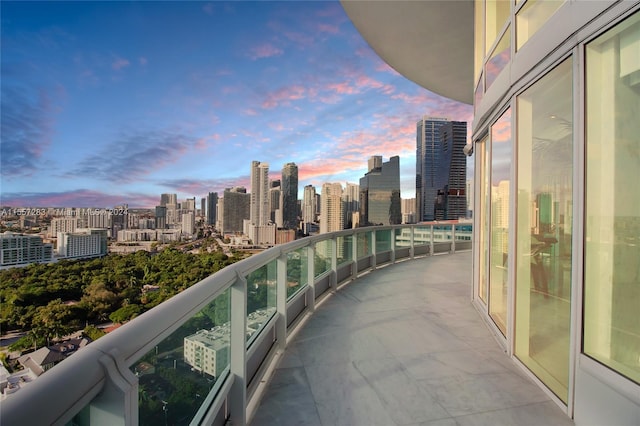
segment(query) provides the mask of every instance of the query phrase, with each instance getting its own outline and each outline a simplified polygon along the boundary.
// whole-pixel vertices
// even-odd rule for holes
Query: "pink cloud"
[[[140,57],[139,60],[139,64],[143,66],[146,66],[148,62],[147,58],[143,57]]]
[[[343,82],[341,83],[332,83],[328,85],[327,84],[327,89],[335,92],[339,94],[355,94],[359,93],[359,90],[355,87],[351,86],[348,82]]]
[[[246,115],[253,116],[259,115],[259,114],[256,110],[249,108],[250,109],[246,109],[242,112]]]
[[[112,63],[111,65],[114,70],[118,71],[129,66],[130,62],[126,59],[117,57]]]
[[[282,104],[288,104],[292,101],[303,99],[307,95],[307,91],[304,86],[297,85],[281,88],[267,95],[266,99],[263,101],[262,106],[265,109],[272,109]]]
[[[335,34],[339,34],[339,29],[337,25],[329,24],[318,24],[317,27],[318,31],[325,33]]]
[[[282,49],[278,48],[273,45],[269,43],[265,43],[254,47],[250,49],[248,56],[253,60],[272,57],[281,55],[284,53]]]

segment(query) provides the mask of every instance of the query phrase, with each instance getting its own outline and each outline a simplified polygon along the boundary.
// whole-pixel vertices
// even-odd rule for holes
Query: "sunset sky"
[[[279,178],[283,164],[294,161],[299,167],[299,196],[304,185],[328,182],[358,182],[366,171],[367,160],[371,155],[400,156],[402,197],[415,197],[415,123],[422,114],[466,121],[471,119],[472,107],[434,95],[396,73],[368,47],[337,2],[2,2],[1,108],[1,171],[0,206],[29,207],[45,206],[108,207],[127,202],[130,207],[152,207],[159,203],[161,193],[177,193],[180,200],[239,185],[249,188],[249,170],[252,159],[270,163],[270,178]]]

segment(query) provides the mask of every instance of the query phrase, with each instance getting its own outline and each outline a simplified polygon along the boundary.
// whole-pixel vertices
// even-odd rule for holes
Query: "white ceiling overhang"
[[[348,16],[363,37],[380,57],[398,72],[410,80],[431,91],[448,98],[469,104],[473,103],[473,69],[474,5],[472,0],[421,0],[417,1],[389,0],[382,1],[366,0],[342,0],[341,3]]]

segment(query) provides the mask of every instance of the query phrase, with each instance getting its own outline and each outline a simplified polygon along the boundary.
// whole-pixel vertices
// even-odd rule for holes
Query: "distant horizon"
[[[283,164],[294,162],[299,168],[299,190],[310,183],[320,190],[324,182],[357,183],[366,171],[369,156],[400,156],[401,190],[403,198],[415,198],[415,156],[416,122],[424,115],[443,117],[456,121],[471,121],[473,107],[437,96],[403,77],[381,60],[360,36],[338,2],[1,2],[2,68],[1,121],[2,125],[0,206],[17,207],[62,206],[107,208],[126,203],[133,208],[151,208],[158,204],[161,192],[197,198],[235,186],[249,187],[250,161],[268,162],[272,179],[278,179]]]

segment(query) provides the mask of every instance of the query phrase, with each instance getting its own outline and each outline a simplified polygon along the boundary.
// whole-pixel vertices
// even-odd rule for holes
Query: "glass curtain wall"
[[[509,229],[510,183],[512,156],[511,113],[510,109],[503,114],[491,128],[491,212],[490,217],[491,229],[490,236],[489,305],[489,314],[500,330],[506,337],[507,311],[507,296],[508,264],[507,260],[509,251],[508,241]]]
[[[568,398],[570,335],[573,184],[572,179],[573,151],[573,122],[572,59],[567,59],[528,89],[517,97],[517,214],[515,355],[566,404]]]
[[[635,186],[640,180],[640,12],[586,46],[586,181],[584,307],[584,350],[586,354],[640,384],[640,248],[640,192]]]

